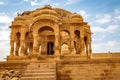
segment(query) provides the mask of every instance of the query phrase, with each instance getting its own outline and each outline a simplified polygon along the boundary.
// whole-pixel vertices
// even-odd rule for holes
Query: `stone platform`
[[[7,70],[11,70],[18,71],[20,74],[21,75],[19,79],[22,80],[56,80],[120,80],[120,54],[109,54],[100,54],[102,55],[97,54],[96,55],[92,55],[92,58],[90,59],[85,58],[87,57],[73,56],[62,56],[58,58],[60,59],[51,59],[51,57],[49,56],[50,58],[45,58],[45,56],[44,55],[44,59],[39,60],[35,59],[27,60],[29,59],[23,60],[9,60],[6,62],[0,62],[0,74],[2,75],[3,72]],[[106,57],[101,57],[104,55],[106,55]]]

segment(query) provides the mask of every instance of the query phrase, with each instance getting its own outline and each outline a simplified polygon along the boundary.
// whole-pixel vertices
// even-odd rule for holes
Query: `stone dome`
[[[55,10],[51,9],[42,9],[41,11],[40,9],[40,14],[46,14],[57,15],[57,12]]]
[[[83,20],[82,16],[76,13],[72,13],[69,17],[73,20],[74,20],[78,21],[83,22]]]
[[[40,10],[40,14],[48,14],[57,15],[57,12],[53,9],[52,8],[50,5],[46,5]]]
[[[70,15],[70,18],[82,18],[82,16],[76,13],[74,13]]]

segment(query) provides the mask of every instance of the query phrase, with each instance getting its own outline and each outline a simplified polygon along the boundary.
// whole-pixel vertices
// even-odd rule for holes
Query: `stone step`
[[[28,77],[30,78],[24,77],[26,78],[22,78],[19,80],[56,80],[56,78],[44,78],[36,77],[38,78]]]
[[[31,69],[33,68],[27,68],[27,70],[29,70],[36,71],[34,70],[38,71],[36,70],[42,71],[46,71],[47,69],[47,71],[51,70],[55,70],[57,68],[49,68],[51,69],[46,68],[42,69],[37,68]]]
[[[35,77],[29,77],[31,76],[27,77],[22,77],[21,80],[56,80],[56,77],[54,76],[47,76],[43,77],[39,76]]]
[[[45,77],[49,77],[47,76],[51,77],[49,76],[54,77],[55,77],[55,74],[27,74],[22,77],[40,77],[38,76]]]
[[[55,73],[28,73],[24,74],[24,76],[28,75],[35,76],[33,75],[37,76],[36,75],[44,76],[51,75],[55,75]]]
[[[47,79],[52,80],[56,80],[56,64],[54,63],[49,63],[43,62],[45,63],[40,63],[34,62],[36,63],[30,63],[30,65],[28,65],[26,70],[23,75],[21,80],[49,80]]]
[[[57,71],[53,70],[36,70],[38,71],[34,70],[28,70],[24,72],[27,73],[55,73]]]
[[[47,71],[51,70],[55,70],[57,68],[49,68],[51,69],[46,68],[42,69],[36,68],[27,68],[27,70],[32,70],[36,71],[34,70],[38,71],[36,70],[42,71],[40,70],[45,71],[46,71],[49,70]]]

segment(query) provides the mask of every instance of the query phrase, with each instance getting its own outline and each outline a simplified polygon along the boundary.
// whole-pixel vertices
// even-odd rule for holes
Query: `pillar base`
[[[9,56],[11,56],[11,57],[15,55],[12,53],[11,52]]]

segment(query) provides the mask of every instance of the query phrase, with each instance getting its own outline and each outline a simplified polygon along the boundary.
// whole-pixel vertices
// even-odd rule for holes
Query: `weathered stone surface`
[[[98,60],[85,60],[73,61],[75,60],[69,61],[63,61],[59,63],[57,63],[57,80],[119,80],[120,78],[119,74],[120,75],[119,71],[120,73],[120,59],[113,60],[111,59],[100,59]]]
[[[14,70],[6,70],[2,72],[1,72],[0,76],[0,80],[20,80],[22,76],[22,73],[19,72]]]
[[[90,29],[90,27],[86,21],[85,23],[82,17],[82,16],[76,13],[72,13],[63,9],[57,8],[53,8],[49,5],[45,5],[43,8],[39,8],[35,10],[31,11],[25,11],[21,14],[20,14],[15,18],[10,27],[11,31],[10,36],[10,54],[7,58],[7,62],[0,62],[0,80],[120,80],[120,53],[111,53],[111,52],[100,54],[92,54],[92,49],[91,44],[92,40],[91,37],[92,33]]]
[[[120,58],[107,58],[89,59],[85,58],[87,59],[75,59],[77,60],[69,59],[65,59],[57,61],[44,60],[42,61],[40,60],[28,62],[27,61],[25,65],[25,61],[20,64],[18,62],[18,64],[12,61],[7,63],[3,65],[3,63],[0,63],[0,75],[1,73],[7,70],[8,71],[13,70],[21,73],[21,75],[20,80],[52,80],[119,80],[120,78],[120,62]],[[7,67],[8,65],[9,67],[9,68]],[[11,63],[11,67],[10,65]]]
[[[84,22],[82,16],[76,13],[72,13],[66,10],[58,8],[53,8],[49,5],[45,5],[43,8],[39,8],[35,10],[31,11],[25,11],[21,14],[17,14],[19,15],[15,18],[10,27],[11,31],[10,38],[10,44],[11,48],[10,50],[10,54],[7,59],[9,60],[14,59],[16,59],[16,56],[21,58],[22,57],[24,57],[30,59],[27,57],[31,57],[32,58],[34,54],[38,56],[47,55],[52,55],[56,56],[63,55],[76,55],[74,54],[81,55],[85,55],[88,57],[90,57],[92,52],[91,45],[91,37],[92,33],[90,29],[90,26],[86,23],[88,22]]]
[[[56,80],[56,63],[54,62],[49,62],[51,63],[47,62],[42,63],[37,61],[35,62],[31,62],[30,65],[27,66],[27,68],[22,77],[22,80],[49,80],[47,79],[52,80]]]

